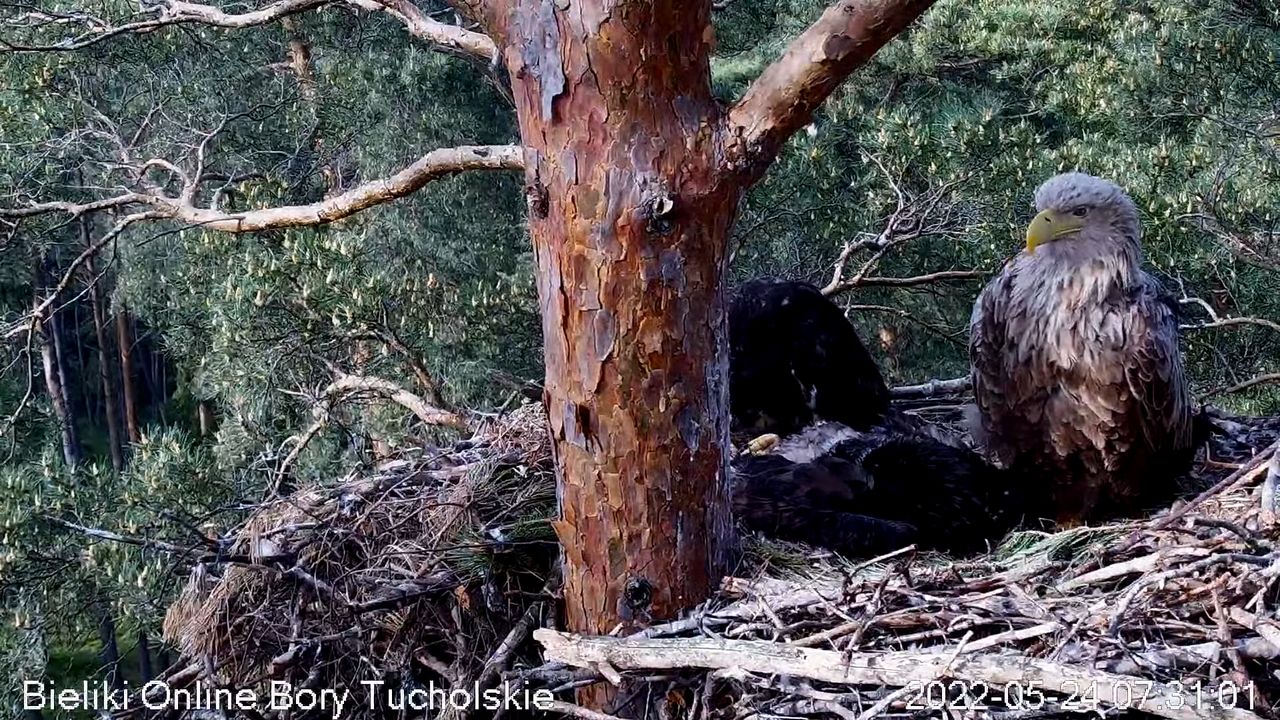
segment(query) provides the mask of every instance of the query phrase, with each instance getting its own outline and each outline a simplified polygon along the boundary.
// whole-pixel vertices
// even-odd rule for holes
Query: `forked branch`
[[[348,6],[371,12],[384,12],[401,21],[412,36],[443,49],[491,60],[496,56],[496,44],[484,34],[432,19],[409,0],[277,0],[257,9],[241,13],[230,13],[216,5],[174,0],[166,1],[146,8],[131,21],[115,24],[86,13],[59,13],[51,11],[33,10],[8,19],[4,24],[7,30],[43,33],[74,28],[78,31],[55,42],[25,42],[0,36],[0,51],[25,52],[76,51],[125,34],[150,32],[164,27],[185,24],[196,24],[225,29],[241,29],[260,26],[300,13],[328,6]]]
[[[290,15],[314,9],[331,3],[334,0],[278,0],[256,10],[238,14],[227,13],[218,6],[171,0],[143,10],[152,17],[115,25],[85,13],[70,14],[36,11],[27,12],[5,23],[7,29],[41,30],[47,28],[82,27],[83,31],[53,43],[21,43],[0,37],[0,49],[16,52],[72,51],[81,49],[124,34],[149,32],[163,27],[182,24],[201,24],[228,29],[239,29],[263,25]]]
[[[468,170],[518,170],[523,168],[523,152],[519,146],[462,146],[429,152],[413,164],[388,177],[367,182],[339,195],[310,204],[259,209],[240,212],[227,212],[215,207],[198,207],[192,201],[195,189],[185,188],[181,197],[175,198],[160,194],[135,192],[108,199],[80,205],[61,202],[52,202],[16,208],[0,208],[0,217],[25,217],[39,214],[61,212],[77,215],[103,208],[136,205],[150,208],[152,217],[168,218],[216,230],[237,233],[329,224],[374,206],[411,194],[436,179]]]

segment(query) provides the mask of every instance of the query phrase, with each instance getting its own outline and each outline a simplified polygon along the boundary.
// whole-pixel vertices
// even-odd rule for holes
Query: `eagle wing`
[[[1143,441],[1149,451],[1167,453],[1186,449],[1192,445],[1192,406],[1184,377],[1178,342],[1178,319],[1171,297],[1165,296],[1155,278],[1144,276],[1125,315],[1125,370],[1124,381],[1136,404],[1133,416],[1141,437],[1133,437],[1134,441]]]
[[[1011,266],[988,284],[978,296],[971,316],[969,345],[972,385],[981,420],[973,435],[980,438],[987,451],[1003,464],[1011,463],[1017,447],[1037,440],[1031,437],[1010,436],[1004,416],[1018,396],[1027,394],[1031,389],[1015,386],[1017,373],[1011,373],[1010,362],[1017,362],[1015,349],[1010,347],[1008,340],[1010,332],[1018,333],[1018,327],[1027,321],[1010,303],[1015,268]],[[1007,430],[993,433],[994,427]]]

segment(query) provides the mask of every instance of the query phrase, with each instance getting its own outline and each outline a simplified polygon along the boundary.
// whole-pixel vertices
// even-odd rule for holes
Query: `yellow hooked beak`
[[[1084,219],[1054,210],[1045,210],[1038,214],[1029,225],[1026,232],[1026,248],[1029,253],[1033,253],[1037,247],[1065,235],[1073,233],[1081,229],[1084,224]]]

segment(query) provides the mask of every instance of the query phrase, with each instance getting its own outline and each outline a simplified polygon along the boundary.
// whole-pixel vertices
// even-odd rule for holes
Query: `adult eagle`
[[[729,311],[730,361],[730,408],[735,431],[786,435],[797,431],[819,419],[836,421],[856,429],[867,429],[881,420],[889,406],[889,393],[881,373],[844,313],[813,285],[801,282],[758,279],[743,284],[732,297]]]
[[[995,459],[1025,477],[1043,477],[1042,514],[1066,525],[1132,513],[1169,498],[1194,454],[1192,408],[1179,354],[1175,305],[1163,293],[1157,280],[1142,270],[1141,231],[1137,208],[1123,190],[1111,182],[1079,172],[1049,178],[1035,193],[1035,216],[1026,232],[1026,248],[979,294],[971,319],[971,371],[983,441]]]

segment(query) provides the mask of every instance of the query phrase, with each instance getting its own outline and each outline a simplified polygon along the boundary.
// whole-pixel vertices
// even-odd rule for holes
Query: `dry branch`
[[[978,270],[950,270],[909,277],[881,277],[875,276],[859,278],[858,280],[835,285],[828,293],[824,287],[824,293],[830,296],[858,287],[910,287],[928,284],[936,282],[979,279],[987,275],[986,271]]]
[[[422,398],[391,381],[382,378],[342,374],[339,378],[326,387],[321,396],[330,400],[361,393],[372,394],[384,397],[406,408],[427,425],[439,425],[466,428],[466,421],[456,414],[430,406]]]
[[[943,380],[933,379],[921,384],[902,386],[891,388],[891,397],[896,400],[905,400],[928,399],[941,396],[962,394],[968,392],[971,388],[971,378],[967,376]]]
[[[523,168],[523,150],[518,146],[462,146],[431,151],[404,169],[388,177],[367,182],[338,195],[311,204],[258,209],[237,213],[228,213],[215,208],[196,207],[189,199],[195,192],[189,184],[182,193],[189,201],[150,193],[127,193],[117,197],[79,205],[63,202],[51,202],[16,208],[0,208],[0,217],[26,217],[40,214],[62,212],[75,216],[110,207],[141,205],[149,207],[153,217],[168,218],[211,229],[235,233],[329,224],[369,208],[413,193],[432,181],[461,172],[475,170],[518,170]]]
[[[227,29],[239,29],[263,25],[294,14],[318,8],[328,4],[335,0],[279,0],[259,9],[240,14],[228,13],[217,6],[173,0],[167,0],[161,4],[143,9],[145,13],[154,14],[153,18],[112,26],[86,14],[58,16],[30,12],[25,20],[29,26],[53,25],[76,19],[91,29],[56,43],[42,44],[26,44],[0,39],[0,48],[13,52],[41,52],[78,50],[124,34],[149,32],[167,26],[196,23]],[[11,22],[10,29],[18,26]]]
[[[347,0],[351,5],[373,12],[385,12],[401,21],[411,36],[431,43],[440,48],[491,61],[498,57],[498,49],[493,40],[486,34],[472,31],[456,25],[440,22],[428,16],[410,0]]]
[[[1096,688],[1098,700],[1104,707],[1133,685],[1134,678],[1014,654],[972,655],[919,651],[875,653],[845,653],[758,641],[702,638],[666,639],[586,637],[540,628],[533,637],[544,645],[547,659],[587,668],[607,664],[621,671],[670,670],[691,668],[730,669],[767,675],[787,675],[838,684],[903,687],[947,677],[1002,688],[1006,686],[1035,687],[1066,696],[1078,694],[1082,688]],[[1172,685],[1150,681],[1142,710],[1174,720],[1225,718],[1233,720],[1258,720],[1258,714],[1242,709],[1205,707],[1192,695]]]
[[[52,43],[26,43],[0,38],[0,49],[17,52],[76,51],[122,35],[150,32],[169,26],[196,24],[231,30],[262,26],[300,13],[335,5],[346,5],[370,12],[385,12],[403,23],[411,36],[430,43],[438,48],[489,61],[496,57],[497,49],[492,39],[482,33],[432,19],[409,0],[278,0],[261,8],[241,13],[230,13],[215,5],[174,0],[165,1],[143,9],[143,14],[154,15],[147,19],[113,25],[85,13],[56,14],[37,11],[25,13],[16,21],[10,21],[10,28],[41,29],[47,27],[60,27],[73,23],[85,29],[80,33]]]

